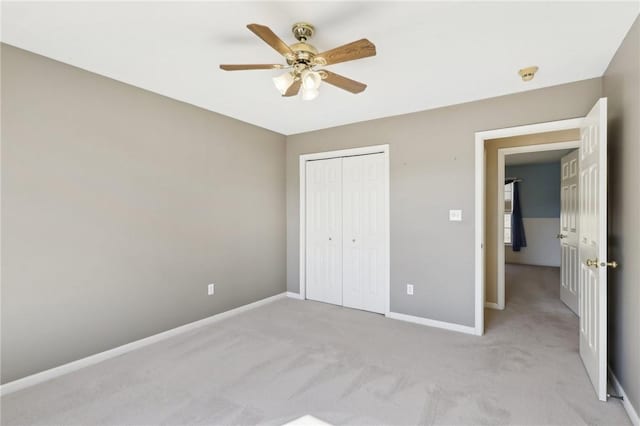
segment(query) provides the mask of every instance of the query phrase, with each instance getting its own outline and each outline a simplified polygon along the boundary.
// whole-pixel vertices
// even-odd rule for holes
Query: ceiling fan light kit
[[[301,96],[303,100],[312,100],[316,98],[319,94],[319,90],[317,89],[309,89],[303,88],[302,90],[302,94]]]
[[[322,78],[318,72],[309,69],[305,69],[301,74],[303,88],[308,89],[318,89],[322,80]]]
[[[283,95],[291,85],[294,81],[294,77],[292,73],[288,72],[272,79],[278,91]]]
[[[285,97],[295,96],[301,91],[302,100],[314,100],[319,94],[319,88],[323,80],[327,83],[355,94],[360,93],[366,89],[367,85],[323,69],[315,69],[318,67],[372,56],[376,54],[375,45],[366,39],[362,39],[321,53],[306,41],[313,36],[315,29],[311,24],[301,22],[293,25],[292,30],[294,37],[299,41],[291,45],[285,43],[267,27],[259,24],[250,24],[246,26],[250,30],[283,56],[288,65],[275,64],[220,65],[221,70],[230,71],[266,69],[290,69],[285,74],[272,78],[273,82],[277,90]]]

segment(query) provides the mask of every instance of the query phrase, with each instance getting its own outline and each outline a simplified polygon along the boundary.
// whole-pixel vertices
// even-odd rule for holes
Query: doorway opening
[[[485,302],[498,304],[498,281],[496,273],[491,274],[491,269],[497,269],[497,240],[504,247],[504,234],[498,235],[498,219],[503,216],[487,215],[487,209],[498,204],[487,203],[487,192],[497,190],[497,165],[490,166],[490,162],[497,162],[497,148],[486,142],[495,139],[546,134],[553,132],[579,132],[579,161],[577,165],[577,176],[580,182],[577,202],[579,213],[577,260],[579,271],[577,277],[579,288],[579,354],[599,400],[607,400],[607,268],[615,268],[617,263],[607,258],[607,98],[600,98],[588,114],[579,118],[486,131],[476,133],[475,157],[476,177],[475,223],[476,227],[475,268],[475,296],[476,334],[483,334],[485,323]],[[500,192],[503,192],[504,180],[500,185]],[[567,142],[575,141],[576,137],[572,136]],[[489,180],[489,173],[494,173],[494,177]],[[494,227],[490,230],[486,229],[488,224]],[[538,145],[541,143],[528,143],[528,145]],[[489,152],[493,148],[496,152]]]
[[[506,302],[505,277],[505,263],[560,267],[562,262],[561,245],[558,241],[561,231],[562,214],[569,215],[569,206],[575,206],[571,218],[574,222],[571,243],[577,257],[577,153],[580,135],[578,129],[562,131],[490,140],[486,141],[497,148],[497,174],[495,184],[495,209],[491,208],[492,201],[487,200],[487,219],[492,223],[495,218],[496,232],[495,247],[496,259],[495,268],[487,268],[487,274],[496,274],[487,281],[496,281],[495,292],[489,292],[485,306],[504,310]],[[575,159],[571,181],[576,181],[574,192],[563,194],[561,164],[564,157],[572,152]],[[564,267],[574,269],[570,275],[577,278],[578,264],[574,262]],[[567,206],[563,206],[563,198],[572,198]],[[487,190],[487,197],[492,197],[493,191]],[[494,223],[487,224],[487,230]]]

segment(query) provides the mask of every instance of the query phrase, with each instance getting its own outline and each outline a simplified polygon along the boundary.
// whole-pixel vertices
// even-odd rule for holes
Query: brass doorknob
[[[618,263],[616,261],[613,261],[609,262],[601,262],[600,265],[602,267],[609,267],[613,269],[615,269],[618,267]]]
[[[562,239],[567,237],[566,236],[562,234],[557,234],[556,238],[558,239]]]
[[[591,267],[598,267],[598,263],[597,259],[587,259],[586,262],[586,266]]]

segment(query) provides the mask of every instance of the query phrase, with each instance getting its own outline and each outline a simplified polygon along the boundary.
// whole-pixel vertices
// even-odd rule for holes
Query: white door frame
[[[505,170],[505,156],[513,154],[560,150],[579,148],[580,144],[579,140],[564,142],[550,143],[502,148],[498,149],[498,172],[496,184],[497,186],[497,207],[496,212],[501,212],[504,208],[504,192]],[[485,302],[485,307],[503,310],[505,306],[505,255],[504,232],[504,215],[499,214],[497,228],[497,254],[496,258],[497,262],[497,303]]]
[[[481,336],[484,332],[485,281],[485,252],[484,248],[486,231],[485,226],[485,193],[486,163],[485,140],[492,139],[572,129],[583,127],[584,117],[534,124],[477,132],[475,134],[475,261],[475,333]]]
[[[389,189],[389,144],[379,145],[355,148],[324,152],[305,154],[300,155],[299,162],[300,185],[299,206],[300,241],[299,244],[299,294],[301,299],[306,299],[306,161],[345,157],[380,153],[384,154],[384,160],[385,164],[384,171],[385,213],[384,224],[385,222],[384,253],[383,258],[386,265],[386,273],[384,278],[385,292],[385,314],[390,313],[390,212]]]

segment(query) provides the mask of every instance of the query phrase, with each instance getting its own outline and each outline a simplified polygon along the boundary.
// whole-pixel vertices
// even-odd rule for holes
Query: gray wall
[[[514,165],[505,167],[505,176],[510,177],[517,177],[522,179],[519,185],[520,191],[520,204],[523,218],[560,218],[560,188],[561,184],[560,161],[550,163],[532,164]]]
[[[561,247],[559,241],[556,237],[560,228],[560,218],[523,218],[523,222],[527,243],[527,247],[522,247],[520,251],[516,252],[512,250],[511,246],[505,246],[505,263],[560,267],[561,257]]]
[[[5,45],[2,49],[2,379],[3,383],[285,291],[285,136],[265,130]],[[206,296],[206,285],[216,282],[216,295]]]
[[[287,137],[287,285],[289,291],[299,292],[299,176],[298,163],[300,154],[376,144],[390,144],[391,250],[391,310],[397,312],[470,326],[474,324],[474,132],[505,127],[584,116],[601,95],[601,78],[453,106],[295,135]],[[463,222],[448,222],[448,209],[463,209]],[[406,296],[405,283],[415,284],[415,296]]]
[[[609,66],[603,78],[604,95],[608,97],[609,115],[609,186],[608,190],[609,212],[609,258],[617,260],[621,265],[618,269],[609,271],[609,360],[614,373],[620,381],[636,411],[640,413],[640,222],[637,217],[640,207],[640,17],[635,22]]]

